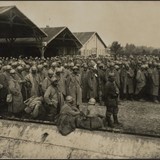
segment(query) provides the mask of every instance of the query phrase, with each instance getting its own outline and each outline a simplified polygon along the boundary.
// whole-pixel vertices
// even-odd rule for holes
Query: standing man
[[[108,126],[112,128],[114,127],[113,123],[112,122],[111,117],[113,114],[114,124],[119,125],[117,114],[118,114],[118,92],[116,87],[115,78],[115,74],[113,73],[109,73],[108,77],[108,81],[105,86],[105,104],[107,108],[106,113],[106,119],[108,123]]]
[[[32,66],[31,71],[32,72],[28,74],[25,78],[25,79],[27,83],[28,87],[30,87],[30,96],[28,98],[32,97],[33,96],[41,96],[40,89],[40,80],[38,75],[37,74],[37,70],[36,66]]]
[[[74,66],[73,69],[73,71],[71,75],[67,77],[66,82],[67,91],[67,95],[69,95],[73,97],[75,102],[75,104],[78,108],[82,103],[82,89],[81,76],[79,74],[79,70],[77,66]]]
[[[51,121],[54,121],[56,117],[56,115],[58,115],[62,106],[64,105],[64,99],[62,93],[58,87],[58,79],[56,77],[52,77],[51,80],[51,84],[47,89],[44,95],[44,99],[46,104],[46,108],[48,112],[48,116]]]
[[[83,69],[81,73],[82,87],[82,100],[83,102],[87,102],[88,98],[87,95],[88,97],[88,91],[87,78],[88,71],[87,67],[88,67],[86,63],[83,65]]]

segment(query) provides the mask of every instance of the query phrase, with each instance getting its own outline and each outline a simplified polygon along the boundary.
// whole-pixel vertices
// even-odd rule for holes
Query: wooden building
[[[17,46],[16,43],[17,40],[24,39],[32,39],[36,42],[38,42],[42,47],[42,41],[43,37],[47,37],[47,34],[42,30],[38,27],[27,17],[15,6],[4,6],[0,7],[0,56],[12,56],[17,57],[20,53],[21,55],[22,48]],[[27,52],[29,51],[24,51]]]
[[[81,49],[80,50],[80,54],[84,56],[88,56],[92,54],[96,54],[97,56],[101,55],[105,55],[106,54],[106,50],[107,46],[106,45],[100,37],[97,32],[77,32],[73,33],[79,40],[83,45]]]
[[[82,46],[81,42],[80,42],[74,34],[66,27],[46,27],[41,29],[49,36],[45,38],[44,37],[43,41],[46,45],[46,47],[44,51],[44,56],[47,57],[55,56],[60,55],[72,55],[79,54],[79,50]]]

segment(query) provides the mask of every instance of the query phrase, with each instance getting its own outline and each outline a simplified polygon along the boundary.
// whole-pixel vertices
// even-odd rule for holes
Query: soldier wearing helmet
[[[79,105],[81,105],[82,101],[82,86],[81,77],[79,73],[79,70],[77,66],[74,66],[72,70],[73,70],[71,74],[67,77],[66,82],[66,93],[67,95],[71,95],[74,99],[75,104],[78,108]]]
[[[77,119],[80,114],[80,112],[78,108],[74,106],[74,101],[73,97],[68,95],[66,98],[65,104],[61,107],[60,113],[57,124],[58,129],[61,134],[65,136],[66,135],[67,135],[72,132],[76,129],[76,123]]]
[[[23,97],[21,91],[21,87],[19,83],[16,78],[16,72],[13,68],[11,71],[10,69],[10,73],[11,77],[9,81],[9,93],[13,94],[12,95],[12,103],[9,103],[8,106],[8,111],[12,114],[14,114],[14,116],[19,116],[17,117],[21,116],[21,114],[24,108],[23,99]]]
[[[88,67],[86,63],[83,64],[83,69],[81,73],[82,87],[82,100],[83,102],[87,102],[88,100],[87,96],[88,94],[88,87],[87,80],[88,82],[87,78],[88,72]]]
[[[47,89],[51,84],[51,78],[53,77],[54,73],[50,68],[48,71],[48,76],[44,79],[42,83],[42,87],[43,93],[45,93]]]
[[[64,103],[64,99],[63,95],[58,86],[58,80],[54,75],[51,79],[51,84],[47,89],[44,95],[44,99],[46,104],[46,107],[48,115],[49,120],[54,121],[55,121],[56,116],[59,114],[60,110]]]
[[[27,98],[29,98],[33,96],[41,96],[40,87],[40,82],[41,82],[38,75],[37,74],[37,67],[36,66],[32,66],[31,69],[31,73],[30,73],[25,77],[25,81],[26,81],[30,94],[29,92],[30,96],[28,94],[29,97]]]
[[[114,73],[110,73],[108,77],[108,81],[105,86],[105,104],[107,109],[106,110],[106,119],[108,123],[109,128],[110,127],[114,127],[113,123],[112,122],[111,117],[113,114],[114,124],[118,125],[119,124],[117,115],[118,113],[118,93],[117,88],[115,82],[115,75]]]

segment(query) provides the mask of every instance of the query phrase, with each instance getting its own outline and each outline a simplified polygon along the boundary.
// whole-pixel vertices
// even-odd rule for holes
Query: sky
[[[139,46],[144,45],[150,47],[150,46],[160,48],[160,1],[98,1],[36,1],[0,1],[0,6],[16,5],[20,11],[24,13],[27,17],[39,27],[45,27],[47,24],[51,27],[55,27],[66,26],[73,32],[87,32],[96,31],[108,47],[113,41],[117,41],[124,46],[127,43],[131,44],[131,43]]]

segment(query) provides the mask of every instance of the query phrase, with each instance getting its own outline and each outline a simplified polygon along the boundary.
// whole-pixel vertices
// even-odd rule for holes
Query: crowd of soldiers
[[[105,86],[109,80],[109,76],[114,76],[114,82],[119,103],[120,103],[120,100],[125,100],[152,101],[155,103],[159,103],[160,99],[160,57],[151,55],[127,56],[107,56],[96,57],[70,56],[66,56],[46,58],[38,58],[26,57],[22,58],[4,57],[0,57],[0,107],[1,111],[5,110],[15,116],[18,116],[24,112],[24,102],[32,97],[42,97],[44,100],[45,106],[57,106],[55,107],[45,107],[46,111],[51,119],[56,116],[56,114],[60,112],[61,107],[62,107],[67,96],[71,96],[74,100],[74,104],[78,109],[82,102],[87,103],[92,97],[101,105],[105,105],[106,95],[106,88]],[[6,100],[9,94],[12,94],[12,103],[8,103]]]

